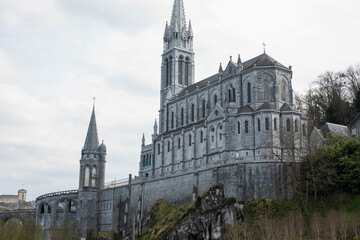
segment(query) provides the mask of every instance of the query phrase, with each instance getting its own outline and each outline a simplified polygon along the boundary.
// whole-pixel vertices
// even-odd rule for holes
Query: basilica
[[[239,55],[236,60],[230,59],[226,66],[222,66],[212,75],[200,81],[195,81],[194,70],[193,31],[191,21],[186,22],[183,1],[175,0],[170,24],[166,24],[163,40],[163,47],[161,71],[161,80],[159,125],[155,122],[151,145],[146,145],[143,136],[139,175],[143,177],[154,176],[166,173],[176,173],[205,167],[217,162],[222,162],[230,158],[253,162],[274,160],[274,158],[287,159],[289,146],[284,142],[295,142],[299,148],[302,136],[307,134],[307,125],[306,120],[299,111],[294,108],[292,82],[292,66],[286,67],[264,52],[260,55],[243,62]]]
[[[52,229],[62,229],[65,222],[70,222],[73,229],[78,229],[82,237],[95,236],[100,232],[115,232],[118,239],[133,239],[136,232],[142,232],[142,224],[146,219],[156,201],[163,198],[172,205],[188,204],[214,185],[222,184],[225,197],[233,197],[240,205],[255,199],[272,197],[280,199],[292,198],[293,191],[289,163],[296,162],[301,153],[307,135],[307,119],[294,107],[294,95],[292,87],[292,68],[281,64],[265,52],[247,61],[242,61],[240,54],[234,60],[231,56],[226,66],[221,65],[206,79],[195,81],[195,70],[193,45],[194,34],[191,22],[186,22],[183,0],[174,0],[171,21],[166,24],[163,40],[159,117],[154,126],[151,143],[147,145],[144,135],[142,141],[139,165],[139,176],[135,177],[130,174],[128,179],[105,183],[105,175],[107,148],[104,143],[99,143],[95,112],[93,108],[84,146],[80,153],[79,189],[44,194],[36,199],[36,221],[41,224],[49,240]],[[216,229],[216,226],[206,226],[210,229]]]

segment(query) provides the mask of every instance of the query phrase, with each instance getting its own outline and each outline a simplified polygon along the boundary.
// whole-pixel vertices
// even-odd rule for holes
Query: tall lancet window
[[[97,171],[95,165],[92,169],[91,178],[91,187],[96,187],[96,185]]]
[[[169,74],[170,76],[169,71],[169,66],[170,68],[169,63],[169,61],[166,57],[165,62],[165,75],[166,73],[165,78],[166,84],[165,82],[166,88],[169,84]]]
[[[173,60],[171,56],[169,59],[169,64],[168,62],[169,67],[167,68],[169,69],[168,74],[168,85],[170,86],[172,83],[172,64]]]
[[[233,87],[232,90],[232,102],[236,102],[236,96],[235,87]]]
[[[194,122],[195,120],[195,106],[193,103],[191,106],[191,122]]]
[[[251,86],[250,81],[247,85],[247,99],[248,97],[247,102],[250,103],[251,103],[251,97],[252,99],[251,94]]]
[[[174,112],[171,112],[171,129],[175,128],[174,127]]]
[[[284,82],[282,82],[281,89],[281,99],[282,101],[286,101],[286,87]]]
[[[90,171],[90,168],[87,166],[86,165],[84,176],[84,187],[89,187],[90,182],[89,184]]]
[[[184,124],[184,108],[181,108],[181,126],[185,125]]]
[[[205,118],[206,112],[206,102],[204,99],[202,102],[202,118]]]
[[[179,84],[183,84],[183,56],[181,56],[179,57],[178,66],[178,82]]]
[[[185,60],[185,85],[188,86],[189,84],[189,73],[190,63],[190,59],[187,57]]]

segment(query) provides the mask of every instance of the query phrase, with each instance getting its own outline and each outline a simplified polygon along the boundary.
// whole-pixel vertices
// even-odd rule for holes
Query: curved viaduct
[[[36,199],[36,205],[35,209],[37,218],[37,222],[41,224],[45,232],[53,226],[60,230],[63,226],[62,225],[65,219],[71,222],[76,222],[76,216],[78,196],[78,190],[69,190],[65,191],[51,193],[47,194],[41,196]]]

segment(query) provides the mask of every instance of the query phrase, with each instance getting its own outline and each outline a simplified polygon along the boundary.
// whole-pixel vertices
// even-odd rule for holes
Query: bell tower
[[[193,33],[191,21],[189,21],[188,27],[186,22],[184,6],[183,0],[174,0],[174,2],[170,24],[166,23],[163,41],[163,49],[161,71],[161,86],[160,107],[159,128],[160,134],[166,131],[166,114],[167,116],[166,107],[167,101],[172,98],[188,86],[192,85],[194,82],[194,63],[193,40]]]
[[[99,192],[104,185],[106,156],[106,147],[103,141],[99,146],[98,134],[95,115],[95,107],[94,105],[84,145],[84,146],[81,152],[79,182],[78,206],[77,219],[78,224],[82,237],[87,237],[91,234],[94,237],[97,233],[97,228],[98,200]]]

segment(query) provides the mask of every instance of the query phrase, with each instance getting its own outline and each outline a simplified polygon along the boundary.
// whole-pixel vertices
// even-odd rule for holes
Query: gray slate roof
[[[350,133],[347,127],[347,126],[336,124],[330,123],[326,122],[323,127],[322,126],[321,131],[322,133],[324,138],[326,138],[328,134],[330,134],[334,136],[342,136],[349,137],[350,135]]]
[[[276,110],[276,109],[273,105],[268,102],[266,102],[260,106],[257,110],[259,111],[260,110]]]
[[[255,66],[253,65],[260,66],[277,66],[285,68],[287,68],[265,53],[262,54],[243,63],[242,62],[243,67],[243,71],[250,68]],[[186,91],[190,93],[196,91],[197,87],[200,89],[206,87],[209,81],[211,85],[213,83],[219,80],[219,73],[217,73],[203,80],[193,84],[187,87],[177,95],[181,97],[185,95]],[[234,66],[237,66],[234,62],[230,61]],[[235,70],[234,73],[235,75]]]
[[[88,151],[94,151],[98,149],[99,145],[98,135],[96,121],[95,114],[95,110],[93,106],[93,109],[89,125],[88,129],[84,146],[83,150]]]

